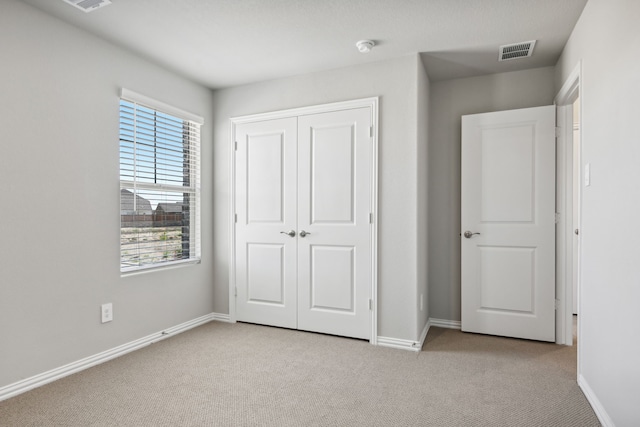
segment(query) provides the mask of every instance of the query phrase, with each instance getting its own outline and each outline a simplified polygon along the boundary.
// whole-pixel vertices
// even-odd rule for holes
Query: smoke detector
[[[86,13],[90,12],[111,4],[111,0],[62,0],[65,2],[81,10]]]
[[[523,42],[513,44],[500,46],[499,51],[499,61],[503,61],[521,58],[525,57],[529,57],[532,55],[536,40],[531,41]]]
[[[356,43],[356,46],[361,53],[369,53],[375,45],[375,42],[370,40],[361,40]]]

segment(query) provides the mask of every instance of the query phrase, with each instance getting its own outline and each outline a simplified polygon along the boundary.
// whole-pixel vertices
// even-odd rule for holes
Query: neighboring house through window
[[[120,104],[120,248],[121,254],[120,263],[121,273],[200,260],[200,126],[204,123],[201,118],[136,93],[123,89]]]

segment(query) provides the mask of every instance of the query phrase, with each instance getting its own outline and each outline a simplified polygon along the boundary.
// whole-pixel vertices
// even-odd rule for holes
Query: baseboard
[[[71,363],[45,372],[0,388],[0,402],[38,387],[105,362],[136,350],[169,337],[217,319],[215,314],[211,313],[150,335]]]
[[[387,337],[377,336],[377,345],[379,346],[392,348],[413,351],[417,352],[421,351],[421,343],[416,341],[407,340]]]
[[[451,329],[455,329],[460,330],[461,328],[461,323],[460,321],[441,319],[430,318],[429,320],[430,326]]]
[[[217,313],[212,313],[211,316],[212,316],[212,320],[230,323],[234,323],[236,322],[231,322],[229,314]]]
[[[590,404],[603,427],[615,427],[615,425],[610,417],[599,400],[596,396],[594,392],[588,384],[585,378],[581,374],[578,377],[578,384]]]
[[[461,329],[460,321],[456,321],[440,319],[429,318],[421,333],[420,337],[418,341],[405,340],[401,339],[385,337],[377,337],[377,345],[386,347],[420,352],[423,346],[430,328],[431,326],[453,329]]]
[[[422,349],[423,346],[427,336],[429,330],[431,326],[431,324],[430,320],[427,320],[427,322],[425,325],[418,341],[420,349]]]

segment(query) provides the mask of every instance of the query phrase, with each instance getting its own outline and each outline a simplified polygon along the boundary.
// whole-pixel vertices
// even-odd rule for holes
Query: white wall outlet
[[[113,310],[112,303],[108,303],[106,304],[102,304],[101,307],[101,313],[102,323],[106,323],[112,321],[113,319]]]

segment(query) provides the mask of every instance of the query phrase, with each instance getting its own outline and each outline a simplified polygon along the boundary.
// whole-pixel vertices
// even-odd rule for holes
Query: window
[[[123,89],[120,105],[120,259],[121,273],[180,263],[200,261],[200,127],[203,122],[201,118],[138,94]]]

